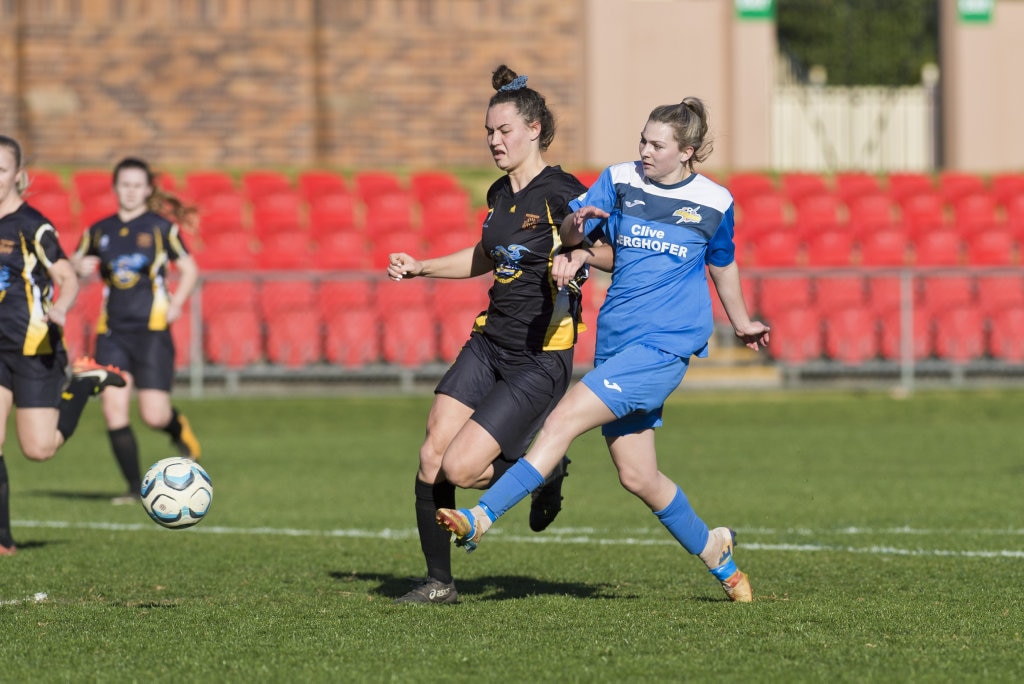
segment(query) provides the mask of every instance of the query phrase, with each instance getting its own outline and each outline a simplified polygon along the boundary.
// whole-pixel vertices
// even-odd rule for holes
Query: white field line
[[[809,536],[843,535],[848,536],[907,535],[969,538],[973,536],[1023,536],[1024,529],[941,529],[927,530],[902,527],[873,529],[850,527],[830,530],[790,529],[785,530],[763,529],[742,530],[739,536],[739,546],[744,550],[784,551],[801,553],[826,551],[878,555],[1024,559],[1024,549],[983,550],[950,550],[900,547],[874,544],[862,547],[841,545],[752,542],[744,541],[752,536],[766,537],[781,534],[799,534]],[[497,528],[489,534],[488,540],[522,543],[546,543],[610,546],[668,546],[677,544],[660,527],[622,530],[627,536],[611,537],[607,531],[590,528],[553,528],[543,534],[530,536],[504,534]],[[264,527],[246,528],[200,525],[178,533],[307,537],[336,537],[393,540],[416,539],[416,529],[344,529],[320,530]],[[153,523],[121,524],[117,523],[52,521],[13,521],[13,527],[64,529],[79,529],[122,532],[151,531],[165,533]]]

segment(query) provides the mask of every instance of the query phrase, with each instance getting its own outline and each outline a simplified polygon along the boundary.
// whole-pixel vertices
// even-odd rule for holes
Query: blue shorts
[[[629,347],[606,359],[596,359],[594,369],[586,374],[581,380],[618,418],[602,427],[602,434],[607,437],[620,436],[662,426],[662,408],[665,401],[681,382],[689,365],[689,360],[640,343]]]

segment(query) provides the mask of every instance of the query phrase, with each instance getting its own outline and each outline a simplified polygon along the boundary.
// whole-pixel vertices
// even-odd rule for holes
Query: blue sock
[[[499,478],[481,498],[479,504],[484,508],[492,522],[544,483],[544,478],[529,462],[521,458],[503,475]]]
[[[693,555],[699,555],[705,548],[709,535],[709,530],[706,524],[696,514],[682,490],[677,485],[677,493],[669,505],[662,510],[653,512],[661,522],[684,548]]]

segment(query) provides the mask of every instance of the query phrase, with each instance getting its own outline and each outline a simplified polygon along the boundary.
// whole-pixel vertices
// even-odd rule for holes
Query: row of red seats
[[[781,311],[772,318],[772,338],[768,352],[772,358],[786,363],[799,364],[825,359],[855,365],[881,360],[898,361],[903,359],[901,311],[897,308],[881,313],[868,306],[850,306],[823,310],[815,307],[792,308]],[[988,317],[976,307],[960,306],[934,312],[915,310],[912,317],[912,343],[910,352],[915,362],[933,358],[955,363],[989,360],[1015,364],[1024,363],[1024,305],[993,311]]]

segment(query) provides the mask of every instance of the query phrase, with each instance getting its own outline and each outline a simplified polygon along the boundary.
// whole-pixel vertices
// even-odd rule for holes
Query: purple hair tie
[[[518,76],[509,83],[499,88],[499,91],[514,91],[525,87],[527,82],[527,76],[523,75]]]

